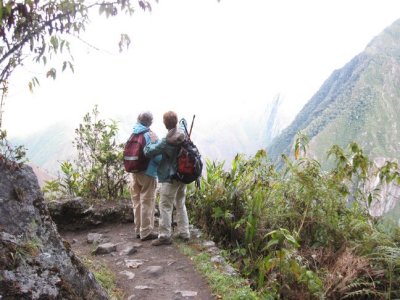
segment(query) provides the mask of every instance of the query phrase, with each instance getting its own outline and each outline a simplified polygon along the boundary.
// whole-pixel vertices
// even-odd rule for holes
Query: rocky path
[[[118,287],[123,293],[123,299],[160,300],[170,300],[187,299],[206,300],[217,299],[212,294],[204,278],[196,272],[193,264],[189,258],[180,252],[177,246],[177,241],[171,245],[155,247],[151,245],[151,241],[141,241],[135,238],[132,231],[133,227],[132,223],[125,224],[115,224],[95,229],[61,233],[64,239],[68,241],[76,254],[83,258],[99,261],[115,273]],[[190,243],[200,242],[194,238]],[[99,253],[93,254],[96,249]],[[104,248],[97,247],[102,244]]]

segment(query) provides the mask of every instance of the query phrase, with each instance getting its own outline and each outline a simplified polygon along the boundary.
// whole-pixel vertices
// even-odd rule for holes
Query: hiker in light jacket
[[[154,231],[154,223],[155,201],[157,182],[157,165],[162,156],[156,156],[150,160],[147,169],[141,172],[132,173],[132,182],[130,187],[132,204],[133,204],[134,220],[134,224],[136,237],[141,239],[143,241],[156,239],[158,236]],[[133,128],[133,133],[137,134],[145,132],[144,135],[146,141],[146,145],[156,142],[158,138],[155,133],[149,130],[152,123],[153,117],[150,112],[144,112],[138,115],[137,122]]]
[[[173,208],[175,204],[176,210],[176,216],[178,236],[177,237],[185,241],[190,240],[189,223],[185,202],[186,198],[186,185],[172,177],[177,172],[177,157],[179,149],[179,145],[183,142],[186,136],[183,130],[177,127],[178,119],[176,112],[168,111],[163,116],[163,121],[168,131],[166,137],[153,144],[148,144],[144,149],[145,156],[154,157],[155,155],[162,154],[162,157],[157,169],[158,180],[161,184],[159,209],[160,213],[159,234],[158,239],[151,243],[155,246],[172,244],[171,236],[172,232],[171,227]]]

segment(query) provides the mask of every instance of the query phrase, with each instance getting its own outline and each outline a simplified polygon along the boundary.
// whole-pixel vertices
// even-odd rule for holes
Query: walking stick
[[[195,117],[195,115],[193,115],[193,117],[190,130],[189,134],[189,138],[190,138],[193,126]]]

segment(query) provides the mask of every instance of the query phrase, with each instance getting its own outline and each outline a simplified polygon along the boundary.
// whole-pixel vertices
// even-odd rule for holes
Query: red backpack
[[[126,143],[123,154],[123,161],[126,172],[134,173],[146,170],[149,164],[150,158],[145,157],[143,150],[146,144],[146,140],[144,135],[148,130],[145,131],[138,134],[132,134]]]
[[[198,188],[200,185],[200,179],[202,172],[203,165],[200,153],[198,149],[191,140],[190,137],[194,121],[195,116],[193,116],[190,132],[187,131],[186,124],[182,119],[180,122],[184,128],[186,133],[186,137],[185,141],[181,145],[177,157],[177,169],[176,174],[172,177],[182,182],[188,184],[195,181]]]
[[[180,181],[187,184],[194,181],[198,181],[202,173],[203,164],[201,160],[201,156],[197,148],[189,138],[180,145],[180,149],[178,153],[177,160],[177,171],[174,177]],[[196,182],[197,186],[200,183]]]

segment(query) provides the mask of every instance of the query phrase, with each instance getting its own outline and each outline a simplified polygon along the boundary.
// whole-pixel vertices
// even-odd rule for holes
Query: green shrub
[[[62,174],[58,180],[45,183],[44,191],[49,199],[58,195],[79,196],[91,199],[97,199],[101,198],[112,199],[117,199],[127,195],[127,175],[123,166],[123,144],[117,143],[116,138],[118,131],[118,125],[112,120],[110,124],[98,118],[99,112],[96,105],[91,114],[85,114],[83,121],[75,131],[77,135],[74,142],[74,145],[77,151],[77,159],[73,162],[65,161],[60,164]]]
[[[306,144],[309,140],[301,135],[295,144],[295,159],[283,156],[284,165],[278,170],[268,159],[265,151],[260,151],[253,157],[236,156],[229,170],[225,170],[223,163],[206,161],[206,172],[199,189],[189,189],[187,205],[192,222],[199,226],[217,242],[229,250],[230,257],[244,275],[248,276],[253,288],[266,295],[276,294],[278,298],[293,299],[327,298],[351,297],[357,293],[375,295],[398,296],[400,273],[397,267],[397,252],[393,251],[389,253],[381,246],[396,248],[399,244],[399,230],[385,231],[379,221],[369,215],[368,210],[375,196],[375,190],[368,190],[368,182],[371,171],[378,170],[382,180],[398,180],[398,167],[393,165],[386,165],[385,170],[376,168],[357,144],[351,143],[346,150],[334,145],[328,154],[334,158],[334,167],[329,171],[322,170],[320,162],[308,157]],[[353,262],[354,268],[348,268]]]

